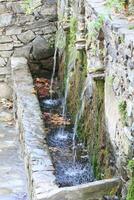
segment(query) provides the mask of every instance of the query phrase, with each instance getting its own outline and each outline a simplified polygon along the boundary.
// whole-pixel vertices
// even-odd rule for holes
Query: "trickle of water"
[[[62,134],[62,130],[61,127],[55,136],[55,139],[58,140],[67,140],[68,136],[68,132],[65,132],[64,130],[64,134]]]
[[[76,139],[77,135],[78,123],[82,115],[84,110],[85,100],[84,96],[87,86],[86,82],[85,81],[85,85],[82,91],[80,100],[81,104],[80,108],[77,113],[76,115],[74,127],[73,136],[73,162],[75,165],[77,153],[76,150]]]
[[[66,109],[67,99],[69,91],[70,85],[69,84],[71,75],[70,74],[69,72],[68,74],[66,82],[65,93],[65,94],[63,102],[63,106],[62,115],[66,120]]]
[[[55,75],[56,67],[57,61],[56,63],[57,57],[58,48],[57,47],[55,48],[54,57],[53,70],[51,78],[50,90],[50,94],[52,96],[50,96],[52,100],[53,88],[54,77]]]
[[[67,99],[70,87],[70,80],[72,75],[71,71],[75,68],[75,64],[77,55],[77,52],[75,48],[73,48],[70,54],[71,54],[70,57],[70,58],[68,66],[67,79],[66,78],[65,92],[63,104],[63,108],[62,115],[65,119],[66,117],[66,109]]]

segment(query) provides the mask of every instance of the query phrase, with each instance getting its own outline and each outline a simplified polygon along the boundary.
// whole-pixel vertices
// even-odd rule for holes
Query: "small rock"
[[[0,27],[10,26],[9,25],[11,24],[12,20],[12,15],[7,13],[3,14],[1,14],[0,17]]]

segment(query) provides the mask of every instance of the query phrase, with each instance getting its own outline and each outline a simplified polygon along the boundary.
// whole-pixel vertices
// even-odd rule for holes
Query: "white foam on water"
[[[67,140],[68,138],[68,132],[63,131],[62,128],[57,132],[56,136],[55,134],[55,139],[56,139],[59,140],[57,139],[62,140]]]
[[[72,177],[74,177],[80,175],[80,176],[88,170],[85,168],[81,169],[81,166],[74,166],[69,168],[65,171],[65,175]]]

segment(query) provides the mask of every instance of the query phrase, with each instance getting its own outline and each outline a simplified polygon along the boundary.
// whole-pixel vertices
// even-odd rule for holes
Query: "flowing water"
[[[73,160],[73,151],[74,129],[74,125],[70,123],[66,125],[66,123],[60,124],[55,124],[53,120],[52,121],[45,119],[45,128],[48,129],[47,134],[47,140],[52,158],[53,164],[55,168],[55,172],[56,180],[57,184],[61,187],[72,186],[90,182],[94,180],[94,176],[89,156],[88,157],[87,151],[82,143],[80,143],[76,137],[75,140],[75,150],[77,153],[77,159]],[[42,99],[40,99],[40,103],[41,107],[43,113],[47,113],[47,115],[60,117],[63,118],[62,114],[63,110],[63,106],[62,99],[59,99],[57,94],[53,99],[49,98],[49,97]],[[82,111],[82,107],[81,105],[81,110],[78,115],[79,115],[78,120],[81,115]],[[70,120],[67,114],[66,116],[66,120]]]
[[[69,86],[70,80],[71,75],[68,73],[67,80],[66,81],[65,94],[63,102],[63,106],[62,115],[66,120],[66,111],[67,99],[69,91],[70,85]]]
[[[51,79],[50,90],[50,97],[42,98],[40,99],[40,103],[45,123],[45,127],[47,130],[47,140],[52,158],[53,164],[55,168],[55,172],[56,180],[57,184],[61,187],[78,185],[84,183],[90,182],[94,180],[94,176],[89,156],[88,157],[87,151],[82,143],[78,140],[77,135],[78,122],[82,114],[84,105],[84,97],[85,87],[83,90],[81,97],[81,107],[76,117],[75,124],[74,126],[70,121],[67,111],[67,99],[70,87],[70,80],[72,75],[72,71],[75,66],[76,58],[76,51],[74,48],[72,51],[72,55],[68,65],[67,80],[66,79],[65,93],[64,100],[58,98],[58,93],[55,89],[54,79],[56,70],[56,57],[58,49],[55,49],[54,60],[53,71]],[[76,156],[77,153],[77,158]]]
[[[57,61],[56,63],[57,59],[57,55],[58,49],[57,47],[55,48],[54,57],[53,70],[51,78],[50,90],[51,100],[52,98],[53,92],[53,88],[54,78],[56,69],[56,65]]]
[[[77,152],[76,151],[77,147],[76,149],[76,140],[78,127],[78,123],[83,113],[85,103],[85,99],[84,96],[87,86],[85,82],[85,85],[82,91],[80,101],[80,108],[77,113],[76,115],[73,132],[73,161],[75,164],[76,160]]]

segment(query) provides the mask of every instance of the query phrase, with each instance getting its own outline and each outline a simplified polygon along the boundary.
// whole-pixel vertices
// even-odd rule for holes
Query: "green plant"
[[[22,0],[24,1],[23,8],[25,10],[26,14],[31,14],[33,9],[32,6],[32,0]]]
[[[92,39],[96,39],[97,34],[99,34],[99,32],[103,25],[105,18],[105,16],[103,15],[99,15],[97,19],[92,21],[93,22],[88,23],[87,30],[88,28],[88,37]]]
[[[121,122],[122,120],[123,125],[125,125],[127,121],[127,109],[126,111],[127,106],[126,101],[121,101],[118,106],[119,107],[119,111],[121,118]]]
[[[130,160],[128,164],[128,168],[132,174],[132,175],[128,189],[127,200],[133,200],[134,198],[134,159],[132,160]]]
[[[106,78],[106,82],[111,86],[112,86],[114,79],[114,77],[112,76],[107,76]]]
[[[66,35],[63,29],[61,27],[57,30],[56,34],[55,43],[55,47],[59,49],[59,50],[63,50],[66,46]]]
[[[128,165],[128,169],[133,173],[134,173],[134,159],[133,159],[129,161]]]
[[[76,39],[77,25],[77,21],[76,17],[71,17],[70,20],[70,28],[69,41],[69,48],[73,47],[75,44]]]
[[[114,10],[118,12],[119,12],[123,9],[125,1],[126,0],[106,0],[106,7],[111,9],[112,8],[116,9]]]
[[[129,28],[129,30],[133,30],[134,29],[134,25],[130,25]]]

